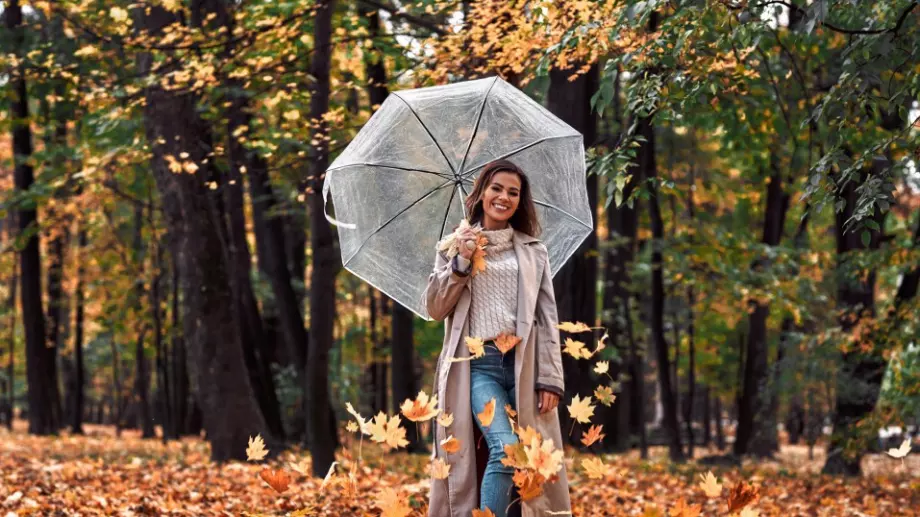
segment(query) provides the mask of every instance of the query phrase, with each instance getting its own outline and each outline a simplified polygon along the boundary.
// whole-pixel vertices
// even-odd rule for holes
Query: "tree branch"
[[[385,11],[390,14],[393,18],[402,19],[413,25],[427,29],[432,32],[442,36],[448,33],[446,30],[436,23],[430,20],[407,13],[399,11],[395,6],[375,0],[358,0],[363,4]]]

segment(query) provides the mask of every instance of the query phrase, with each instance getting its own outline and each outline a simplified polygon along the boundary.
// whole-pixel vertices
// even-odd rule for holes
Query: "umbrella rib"
[[[447,185],[452,184],[454,180],[449,180],[428,192],[405,207],[391,217],[364,239],[355,251],[343,264],[343,266],[347,266],[350,262],[361,250],[369,240],[372,237],[384,229],[388,224],[415,205],[438,191]]]
[[[405,171],[410,172],[417,172],[434,175],[447,179],[451,177],[442,173],[426,170],[425,170],[382,164],[362,162],[357,163],[353,163],[327,169],[328,172],[345,169],[349,167],[358,166],[379,167]]]
[[[429,136],[434,144],[445,160],[447,166],[451,169],[451,173],[456,174],[456,170],[451,166],[450,162],[445,153],[433,135],[416,112],[408,102],[395,92],[390,95],[392,95],[400,99],[406,106],[414,116]]]
[[[496,76],[486,92],[482,100],[476,122],[474,127],[462,160],[459,165],[458,170],[462,171],[469,154],[473,142],[478,132],[478,130],[490,92],[497,82],[498,77]]]
[[[447,205],[447,209],[445,211],[444,218],[442,222],[442,227],[440,232],[439,239],[443,238],[445,227],[446,229],[446,222],[448,218],[452,202],[456,193],[456,189],[452,189],[451,197]]]
[[[593,229],[593,226],[585,223],[581,220],[569,212],[561,208],[551,204],[541,201],[534,199],[534,203],[556,210],[575,221],[584,226],[590,229]]]
[[[507,159],[518,153],[522,152],[530,148],[545,142],[557,139],[568,138],[575,138],[582,135],[573,135],[560,135],[541,138],[498,157],[494,158],[492,161],[500,159]],[[461,172],[461,177],[466,177],[471,175],[477,169],[478,167]]]

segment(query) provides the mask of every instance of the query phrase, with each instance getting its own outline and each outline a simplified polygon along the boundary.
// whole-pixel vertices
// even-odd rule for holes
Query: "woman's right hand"
[[[467,247],[467,242],[470,241],[475,244],[477,239],[477,234],[472,228],[466,227],[467,228],[458,229],[456,238],[458,243],[458,251],[461,256],[470,261],[476,248],[474,245],[471,249]]]

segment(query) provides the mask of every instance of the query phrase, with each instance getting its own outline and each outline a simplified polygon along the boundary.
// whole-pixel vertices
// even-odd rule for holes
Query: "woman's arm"
[[[544,264],[542,280],[536,306],[535,324],[537,335],[537,372],[535,385],[536,389],[553,392],[561,397],[564,392],[564,384],[559,331],[556,327],[558,321],[558,317],[551,271],[548,255],[544,246]]]
[[[422,295],[428,313],[435,321],[442,321],[452,312],[470,278],[471,263],[464,268],[458,262],[459,255],[455,256],[453,260],[448,261],[443,254],[437,251],[434,269],[428,278],[428,284]]]

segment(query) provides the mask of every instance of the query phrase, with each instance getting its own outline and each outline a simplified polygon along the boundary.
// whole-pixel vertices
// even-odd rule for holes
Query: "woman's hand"
[[[477,234],[472,228],[466,227],[467,228],[458,229],[456,237],[458,245],[458,251],[461,256],[468,260],[470,260],[476,248],[474,245],[471,249],[467,247],[467,242],[472,241],[475,245],[477,238]]]
[[[541,414],[544,414],[555,409],[558,405],[560,398],[556,393],[545,390],[537,390],[538,408]]]

